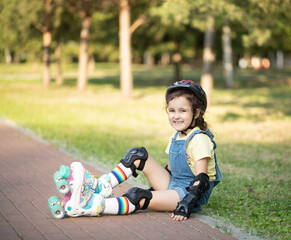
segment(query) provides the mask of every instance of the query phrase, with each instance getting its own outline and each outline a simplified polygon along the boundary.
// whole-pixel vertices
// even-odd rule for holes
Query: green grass
[[[135,82],[134,99],[130,101],[120,98],[118,68],[117,64],[96,64],[96,70],[89,73],[90,80],[88,88],[83,94],[76,90],[77,67],[73,65],[67,66],[64,72],[65,80],[64,86],[58,87],[53,84],[47,91],[41,87],[41,68],[34,72],[31,65],[0,65],[0,118],[12,120],[19,126],[30,129],[40,136],[50,141],[54,146],[65,149],[75,154],[76,158],[94,162],[109,168],[117,164],[129,148],[136,146],[145,146],[153,157],[163,165],[168,161],[164,150],[173,131],[169,125],[164,107],[164,93],[172,77],[172,69],[168,67],[158,67],[150,71],[145,71],[143,66],[133,66]],[[247,232],[269,239],[290,239],[290,213],[291,125],[291,89],[290,70],[280,71],[268,71],[236,70],[235,75],[234,90],[223,89],[222,75],[218,69],[215,73],[215,88],[213,94],[212,104],[205,117],[216,137],[218,161],[224,177],[223,181],[214,190],[208,205],[202,211],[226,222],[231,223]],[[183,78],[199,80],[199,71],[185,66]],[[145,178],[141,174],[137,179],[145,184]]]

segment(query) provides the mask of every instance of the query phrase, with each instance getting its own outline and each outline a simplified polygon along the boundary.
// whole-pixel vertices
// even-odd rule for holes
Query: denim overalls
[[[178,131],[172,139],[171,144],[169,151],[169,161],[171,169],[171,176],[169,184],[168,189],[172,189],[177,191],[179,195],[181,200],[189,193],[185,188],[193,184],[195,180],[195,176],[189,166],[187,162],[186,155],[186,148],[189,141],[197,134],[202,134],[200,133],[206,134],[210,138],[214,145],[214,151],[216,147],[216,144],[213,139],[214,137],[208,128],[206,131],[204,131],[199,129],[190,134],[186,140],[176,140],[179,133]],[[210,187],[208,191],[202,196],[198,202],[197,209],[193,209],[192,213],[197,210],[203,205],[207,204],[209,198],[213,188],[215,186],[222,180],[222,175],[218,166],[215,151],[214,153],[215,160],[216,178],[214,181],[210,181]]]

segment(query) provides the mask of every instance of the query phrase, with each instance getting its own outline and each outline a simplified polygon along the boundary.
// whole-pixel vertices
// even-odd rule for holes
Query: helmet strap
[[[195,122],[195,116],[194,114],[191,122],[189,126],[184,130],[180,131],[181,133],[187,136],[186,130],[187,131],[189,129],[194,129],[195,128],[195,124],[193,127],[193,123]]]

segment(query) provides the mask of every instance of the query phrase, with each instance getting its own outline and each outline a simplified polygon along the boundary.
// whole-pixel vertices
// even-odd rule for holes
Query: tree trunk
[[[43,52],[43,61],[44,65],[43,72],[43,86],[46,88],[48,88],[50,84],[51,75],[50,70],[50,54],[51,36],[51,32],[45,32],[43,35]]]
[[[153,68],[154,60],[152,55],[150,51],[146,51],[144,55],[144,61],[146,70],[152,70]]]
[[[6,64],[11,64],[12,63],[12,59],[11,54],[9,48],[5,48],[4,51],[5,56],[5,60]]]
[[[270,63],[271,67],[270,65],[271,68],[276,68],[276,57],[274,51],[269,51],[268,54],[268,58],[270,59]]]
[[[227,21],[223,27],[222,41],[223,45],[223,66],[224,72],[225,84],[226,88],[232,88],[233,86],[233,64],[232,55],[231,36],[231,30]]]
[[[215,56],[213,48],[214,46],[215,31],[214,27],[215,25],[215,21],[214,17],[210,16],[207,20],[207,26],[205,31],[204,40],[203,62],[201,81],[201,85],[207,95],[208,106],[210,106],[213,86],[213,65],[215,60]]]
[[[163,52],[162,54],[161,61],[161,65],[164,66],[168,65],[170,62],[170,54],[167,52]]]
[[[277,50],[276,53],[276,65],[277,69],[283,69],[284,65],[284,55],[283,51],[279,50]]]
[[[130,21],[130,8],[129,1],[127,0],[120,0],[119,26],[119,37],[120,59],[120,77],[121,89],[122,97],[127,98],[131,98],[132,96],[133,86],[133,82],[131,66],[131,44]]]
[[[181,63],[182,59],[181,52],[181,44],[179,40],[177,43],[176,41],[176,49],[174,54],[172,58],[172,61],[174,65],[174,80],[176,81],[180,81],[181,79]]]
[[[82,28],[80,36],[80,44],[79,61],[78,66],[79,64],[78,75],[78,89],[82,91],[86,89],[88,81],[87,75],[88,55],[89,35],[89,30],[91,23],[91,19],[89,16],[85,16],[82,23]]]
[[[43,74],[43,86],[47,89],[50,83],[51,74],[50,73],[50,56],[51,36],[51,15],[52,9],[51,0],[46,0],[45,7],[45,26],[43,34],[43,46],[44,50],[43,55],[43,61],[44,65]]]
[[[59,43],[58,42],[55,50],[55,53],[57,68],[56,80],[56,84],[59,86],[63,84],[63,76],[62,72],[61,57],[61,44]]]
[[[32,69],[34,72],[37,72],[39,68],[39,60],[37,56],[35,55],[34,61]]]
[[[88,67],[88,71],[89,73],[93,73],[95,69],[95,58],[93,54],[89,57]]]

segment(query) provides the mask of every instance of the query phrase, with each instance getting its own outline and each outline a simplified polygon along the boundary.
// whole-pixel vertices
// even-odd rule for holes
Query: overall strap
[[[200,129],[196,130],[189,135],[186,140],[187,144],[196,134],[198,134],[202,133],[205,134],[210,138],[214,145],[214,149],[216,149],[216,144],[214,140],[213,141],[214,136],[208,128],[207,127],[206,131]],[[176,140],[179,133],[178,131],[177,131],[174,136],[173,139],[174,140]]]
[[[213,141],[214,137],[214,136],[211,131],[207,128],[206,131],[199,129],[195,131],[190,135],[189,136],[186,141],[189,142],[196,134],[200,134],[201,133],[205,134],[209,137],[212,142],[214,146],[213,148],[215,151],[216,147],[216,144],[214,140]]]
[[[174,140],[176,140],[179,133],[178,131],[177,131],[174,136],[173,139]]]
[[[189,135],[186,140],[187,142],[187,143],[197,134],[203,133],[206,132],[200,129],[199,129],[197,130],[196,130]]]
[[[188,138],[187,137],[187,142],[193,138],[196,134],[200,134],[201,133],[205,134],[210,138],[212,142],[214,142],[215,147],[216,149],[216,145],[214,141],[213,140],[214,136],[209,129],[206,129],[206,131],[199,129],[190,134]]]
[[[216,144],[214,140],[213,141],[214,137],[214,136],[211,131],[207,128],[207,130],[205,132],[209,137],[213,143],[214,145],[214,149],[216,149]]]

